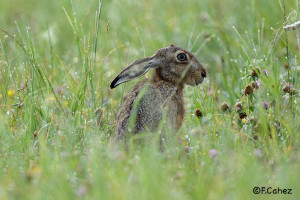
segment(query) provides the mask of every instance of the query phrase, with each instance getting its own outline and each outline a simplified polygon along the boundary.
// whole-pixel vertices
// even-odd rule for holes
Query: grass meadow
[[[205,0],[199,1],[169,0],[163,1],[103,0],[102,5],[96,0],[62,0],[58,1],[18,0],[1,0],[0,7],[0,199],[156,199],[300,199],[300,107],[299,103],[300,47],[300,30],[285,31],[282,26],[299,21],[300,4],[299,0]],[[157,142],[153,141],[146,145],[131,144],[128,150],[110,151],[108,147],[109,138],[114,132],[114,120],[123,102],[123,97],[139,79],[124,84],[111,91],[108,85],[121,70],[136,59],[152,55],[155,50],[173,44],[192,51],[207,69],[208,77],[199,87],[185,87],[186,114],[184,124],[175,137],[182,137],[183,144],[169,142],[164,151],[159,150]],[[253,187],[263,187],[275,189],[292,189],[292,194],[253,194]],[[146,76],[151,76],[151,70]],[[153,137],[159,135],[159,130]]]

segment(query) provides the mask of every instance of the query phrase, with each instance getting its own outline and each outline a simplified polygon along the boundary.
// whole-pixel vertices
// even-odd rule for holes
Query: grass
[[[299,80],[299,48],[297,40],[298,31],[284,32],[282,26],[299,20],[299,0],[273,1],[264,0],[184,1],[179,0],[173,1],[103,1],[101,5],[96,1],[65,0],[59,1],[13,0],[0,2],[0,199],[267,199],[299,199],[300,160],[299,135],[300,131]],[[128,64],[139,58],[152,55],[155,49],[174,44],[194,52],[203,65],[207,67],[208,77],[200,87],[185,87],[186,115],[184,124],[178,134],[184,139],[186,146],[170,143],[162,153],[155,142],[143,147],[132,144],[128,151],[111,152],[107,147],[109,136],[114,133],[113,121],[122,103],[123,96],[131,89],[137,80],[126,83],[113,90],[108,89],[111,80]],[[293,194],[252,194],[255,186],[286,189],[291,188]],[[259,81],[259,89],[246,96],[244,89],[253,81]],[[223,113],[220,107],[225,101],[231,108]],[[204,116],[199,118],[194,114],[199,107]],[[252,70],[257,68],[260,72],[256,78]],[[239,102],[243,105],[243,109],[234,106]],[[286,82],[293,85],[286,88]],[[267,77],[263,70],[268,72]]]

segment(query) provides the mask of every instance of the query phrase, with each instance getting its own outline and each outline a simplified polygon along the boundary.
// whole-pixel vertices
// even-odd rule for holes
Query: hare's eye
[[[186,61],[187,60],[187,56],[183,53],[181,53],[177,55],[177,59],[180,61]]]

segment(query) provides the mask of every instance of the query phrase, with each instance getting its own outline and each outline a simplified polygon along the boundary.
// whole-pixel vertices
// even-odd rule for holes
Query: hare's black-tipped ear
[[[147,72],[150,68],[154,68],[158,67],[157,63],[154,57],[149,57],[151,58],[144,58],[137,60],[124,69],[112,82],[110,86],[111,90],[112,89],[116,87],[122,83],[126,82],[141,76]]]

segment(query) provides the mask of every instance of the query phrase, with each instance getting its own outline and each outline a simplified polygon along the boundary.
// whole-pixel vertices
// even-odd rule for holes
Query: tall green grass
[[[281,27],[299,20],[299,0],[279,1],[258,0],[190,1],[95,1],[67,0],[59,1],[13,0],[0,2],[0,195],[0,199],[243,199],[264,199],[269,198],[296,199],[300,196],[299,191],[300,166],[299,161],[299,60],[298,31],[285,32]],[[126,65],[143,56],[149,56],[157,49],[174,43],[193,52],[208,71],[208,77],[200,87],[185,87],[186,115],[183,127],[161,152],[156,140],[140,146],[132,140],[127,150],[111,151],[108,147],[109,138],[114,131],[114,120],[126,94],[137,80],[124,84],[113,90],[109,90],[109,83]],[[252,191],[255,186],[292,189],[292,195],[255,195]],[[259,89],[255,89],[253,94],[245,95],[245,88],[253,81],[259,81]],[[240,111],[235,106],[240,101],[248,117],[240,119]],[[289,94],[282,91],[287,82],[293,84],[294,93]],[[225,102],[231,108],[223,113],[220,107]],[[252,70],[257,68],[261,72],[257,77],[251,75]],[[200,109],[204,117],[196,117],[195,109]],[[177,137],[182,137],[182,143],[178,144]],[[158,138],[159,131],[152,138]],[[267,77],[263,70],[268,72]]]

